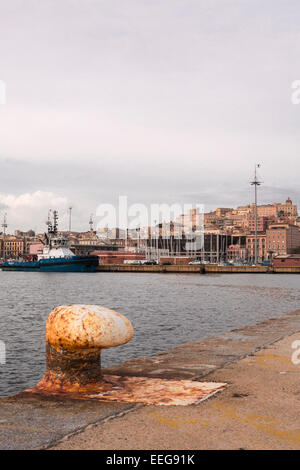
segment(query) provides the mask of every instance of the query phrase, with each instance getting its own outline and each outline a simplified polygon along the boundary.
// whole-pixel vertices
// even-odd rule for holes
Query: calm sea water
[[[154,354],[186,342],[199,340],[230,329],[256,323],[275,316],[300,308],[300,279],[298,275],[242,274],[225,275],[108,273],[80,274],[0,272],[0,340],[6,343],[6,365],[0,364],[0,396],[6,396],[36,384],[45,371],[45,322],[50,311],[56,306],[73,303],[101,305],[116,310],[129,318],[134,325],[135,333],[134,339],[128,345],[103,351],[102,356],[103,367],[135,357]]]

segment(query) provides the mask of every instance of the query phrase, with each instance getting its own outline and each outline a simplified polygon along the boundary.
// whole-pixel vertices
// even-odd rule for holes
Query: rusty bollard
[[[151,378],[147,376],[102,375],[100,358],[102,349],[120,345],[127,343],[133,337],[133,328],[130,321],[120,314],[116,312],[100,306],[90,305],[68,305],[55,308],[49,315],[46,325],[46,348],[47,370],[41,381],[35,386],[20,393],[27,395],[53,399],[95,400],[100,402],[117,401],[131,403],[141,403],[155,405],[187,405],[195,403],[208,397],[225,387],[226,383],[202,383],[191,380],[177,380],[161,378]]]
[[[47,367],[46,374],[38,385],[38,389],[45,389],[69,386],[73,388],[101,382],[102,378],[101,369],[101,350],[127,343],[133,337],[133,328],[131,322],[119,313],[100,306],[90,305],[68,305],[55,308],[48,317],[46,325],[46,353]]]

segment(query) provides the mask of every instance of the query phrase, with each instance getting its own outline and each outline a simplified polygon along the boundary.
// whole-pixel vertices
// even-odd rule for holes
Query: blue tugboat
[[[46,243],[43,249],[38,254],[38,259],[35,261],[7,261],[2,264],[2,271],[28,271],[51,272],[94,272],[99,263],[98,257],[91,255],[76,255],[69,249],[67,239],[58,235],[57,229],[58,215],[57,211],[53,211],[53,224],[51,221],[49,215],[47,223],[48,227],[48,232],[46,235]]]

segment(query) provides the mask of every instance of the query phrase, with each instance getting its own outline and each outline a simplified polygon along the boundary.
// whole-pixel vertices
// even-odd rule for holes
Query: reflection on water
[[[44,337],[45,321],[50,311],[58,305],[76,303],[102,305],[116,310],[128,317],[134,325],[135,336],[129,344],[101,352],[103,366],[115,364],[133,357],[152,354],[168,349],[185,342],[194,341],[231,329],[262,321],[296,309],[300,307],[300,284],[298,275],[244,274],[211,275],[187,274],[108,273],[83,274],[0,272],[1,291],[0,304],[0,340],[6,342],[7,365],[0,365],[0,396],[11,394],[35,384],[43,374],[45,368],[44,359]]]

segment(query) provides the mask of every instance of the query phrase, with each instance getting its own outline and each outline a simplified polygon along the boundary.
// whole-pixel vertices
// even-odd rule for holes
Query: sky
[[[68,227],[68,206],[73,206],[73,229],[87,230],[90,214],[95,213],[99,204],[117,204],[119,195],[128,197],[129,203],[204,204],[207,211],[221,206],[232,207],[253,202],[250,184],[255,163],[261,163],[260,173],[263,183],[259,191],[259,203],[287,200],[288,195],[300,206],[299,171],[300,107],[291,102],[292,83],[300,78],[300,4],[297,0],[102,0],[0,0],[0,80],[6,84],[6,103],[0,106],[0,219],[7,211],[8,231],[31,229],[44,231],[48,208],[59,209],[61,230]]]

